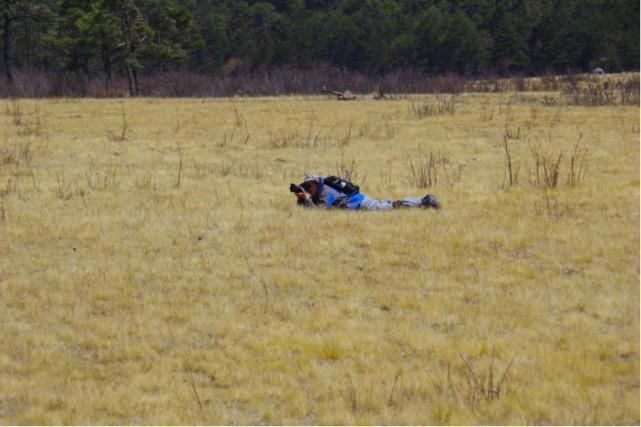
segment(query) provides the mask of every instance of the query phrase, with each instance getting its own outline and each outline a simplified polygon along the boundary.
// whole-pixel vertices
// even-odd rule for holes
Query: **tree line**
[[[493,74],[504,75],[525,75],[587,71],[597,66],[609,71],[639,70],[639,0],[277,0],[267,1],[231,0],[0,0],[1,68],[7,82],[11,83],[17,70],[57,73],[71,72],[102,79],[108,89],[115,77],[126,77],[130,95],[138,95],[140,77],[176,71],[220,75],[271,71],[283,67],[305,70],[323,65],[373,75],[382,75],[402,69],[414,69],[430,75],[453,73],[466,76]]]

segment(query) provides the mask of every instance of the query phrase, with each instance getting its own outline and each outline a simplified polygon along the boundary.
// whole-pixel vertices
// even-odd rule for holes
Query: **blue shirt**
[[[321,185],[316,196],[305,201],[299,201],[299,204],[309,207],[322,207],[328,209],[334,207],[353,210],[358,209],[365,196],[359,193],[349,196],[326,185]]]

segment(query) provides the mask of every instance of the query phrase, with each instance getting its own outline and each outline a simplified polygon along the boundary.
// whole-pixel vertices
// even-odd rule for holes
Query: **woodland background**
[[[639,1],[633,0],[349,0],[342,1],[296,0],[265,1],[207,0],[0,0],[0,48],[2,52],[0,96],[225,96],[237,94],[264,95],[318,93],[324,84],[357,90],[383,83],[384,89],[402,92],[441,91],[442,87],[433,88],[434,78],[456,80],[586,72],[598,66],[609,72],[639,70]]]

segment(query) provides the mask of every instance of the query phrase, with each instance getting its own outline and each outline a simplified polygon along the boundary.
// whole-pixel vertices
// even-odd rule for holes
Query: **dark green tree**
[[[11,83],[14,79],[12,71],[13,65],[13,54],[14,34],[13,29],[16,24],[27,21],[44,21],[53,19],[52,11],[49,8],[47,2],[26,0],[0,0],[0,32],[2,30],[3,64],[7,80]]]
[[[187,9],[173,0],[141,0],[137,2],[146,26],[152,31],[146,30],[152,37],[144,44],[141,59],[146,65],[145,69],[151,71],[165,71],[171,67],[184,65],[188,60],[190,53],[199,49],[204,45],[200,29],[192,15]]]
[[[400,9],[397,1],[387,0],[366,0],[354,14],[352,18],[363,36],[362,43],[362,48],[365,53],[363,60],[363,66],[367,69],[381,72],[391,69],[391,44],[399,32],[399,28],[401,24],[400,13]]]
[[[216,0],[195,0],[182,3],[194,17],[202,35],[202,44],[191,53],[188,65],[192,70],[211,72],[221,69],[231,54],[231,41],[229,37],[230,31],[228,27],[231,19],[231,13],[227,5]]]
[[[493,30],[494,36],[493,59],[496,66],[501,73],[506,75],[513,71],[526,71],[529,65],[529,59],[527,54],[528,40],[530,33],[530,29],[527,24],[527,19],[520,8],[522,4],[516,1],[507,0],[499,5],[494,19]]]
[[[470,18],[464,13],[459,11],[449,14],[439,6],[431,6],[419,17],[415,28],[417,56],[416,60],[418,65],[430,72],[438,74],[447,72],[470,73],[481,71],[487,67],[491,43],[490,37],[483,31],[478,30]]]
[[[83,70],[88,76],[94,72],[95,64],[100,63],[105,80],[106,90],[110,89],[113,76],[113,68],[118,59],[122,57],[122,53],[125,47],[122,24],[118,17],[109,10],[104,2],[78,1],[63,3],[63,23],[61,32],[60,49],[64,54],[65,62],[65,68],[69,70]]]
[[[199,48],[202,43],[199,30],[191,14],[183,7],[172,0],[102,0],[96,1],[66,0],[62,5],[64,28],[61,48],[66,54],[66,68],[71,70],[80,69],[90,74],[96,64],[100,63],[107,91],[110,87],[115,67],[118,67],[125,72],[129,83],[130,94],[135,97],[139,92],[138,74],[140,70],[153,71],[162,71],[173,65],[177,66],[186,63],[190,52]]]

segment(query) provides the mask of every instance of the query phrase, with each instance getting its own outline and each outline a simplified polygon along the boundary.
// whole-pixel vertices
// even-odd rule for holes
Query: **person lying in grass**
[[[379,201],[361,193],[359,187],[344,179],[332,176],[326,178],[316,175],[306,175],[301,185],[291,184],[290,189],[296,196],[298,205],[306,207],[328,208],[340,208],[352,210],[372,210],[385,211],[403,207],[411,207],[440,209],[441,205],[433,194],[428,194],[423,197],[407,197],[394,201],[384,199]]]

